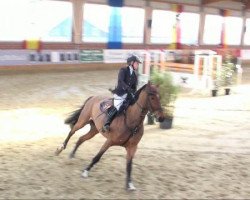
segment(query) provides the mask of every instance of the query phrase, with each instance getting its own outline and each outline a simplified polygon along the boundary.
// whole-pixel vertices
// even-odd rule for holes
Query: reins
[[[145,108],[136,101],[136,105],[140,108],[141,113],[140,118],[141,118],[140,122],[136,126],[132,128],[128,126],[127,121],[127,116],[125,111],[124,114],[124,123],[126,127],[130,132],[131,133],[128,138],[123,144],[125,144],[130,138],[136,134],[143,124],[143,122],[148,111],[151,113],[153,112],[153,109],[149,99],[150,94],[151,95],[155,95],[155,93],[148,91],[146,91],[147,95],[146,106]],[[154,112],[159,111],[163,110],[162,109],[161,106],[160,108],[155,110]]]

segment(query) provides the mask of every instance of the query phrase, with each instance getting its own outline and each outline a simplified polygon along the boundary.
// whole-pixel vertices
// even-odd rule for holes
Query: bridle
[[[137,133],[140,128],[143,124],[144,119],[146,115],[148,112],[148,110],[151,114],[155,115],[153,114],[158,111],[162,111],[163,110],[161,106],[158,106],[160,107],[154,110],[153,109],[151,102],[149,98],[151,95],[156,96],[157,94],[157,93],[152,91],[146,90],[147,96],[146,102],[146,106],[144,107],[139,103],[137,101],[135,102],[136,104],[140,109],[141,113],[140,118],[141,118],[139,124],[132,128],[127,125],[126,121],[127,121],[126,119],[127,117],[125,113],[124,112],[125,117],[124,119],[126,127],[130,130],[131,134],[132,133],[128,139],[132,136]]]
[[[145,116],[149,110],[150,114],[153,114],[158,111],[163,111],[162,107],[160,106],[162,105],[158,106],[160,107],[154,110],[153,109],[151,102],[149,98],[151,96],[157,96],[157,93],[153,91],[146,90],[147,95],[146,106],[145,108],[142,106],[136,101],[136,105],[140,108],[142,116]]]

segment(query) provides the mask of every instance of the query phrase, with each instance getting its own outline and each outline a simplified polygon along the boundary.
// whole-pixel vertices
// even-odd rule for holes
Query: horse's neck
[[[139,96],[137,101],[134,104],[128,108],[127,116],[129,121],[129,123],[138,123],[144,119],[146,114],[148,110],[147,105],[147,97],[146,93],[142,91]],[[143,114],[145,114],[144,116],[143,118]]]

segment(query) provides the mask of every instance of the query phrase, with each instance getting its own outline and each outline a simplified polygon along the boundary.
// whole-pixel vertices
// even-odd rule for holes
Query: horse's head
[[[148,96],[148,106],[149,112],[153,113],[155,115],[159,122],[161,122],[165,119],[162,107],[161,108],[160,97],[158,87],[154,85],[149,82],[148,83],[145,88]]]

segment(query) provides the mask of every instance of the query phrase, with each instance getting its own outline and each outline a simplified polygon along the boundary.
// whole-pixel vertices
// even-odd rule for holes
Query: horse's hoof
[[[60,148],[59,146],[55,152],[55,155],[58,156],[62,151],[63,149],[64,151],[64,147],[63,144]]]
[[[86,170],[84,170],[81,175],[83,176],[81,177],[87,178],[88,176],[88,171]]]
[[[129,184],[128,182],[127,189],[129,191],[135,191],[136,189],[132,182],[130,182]]]

